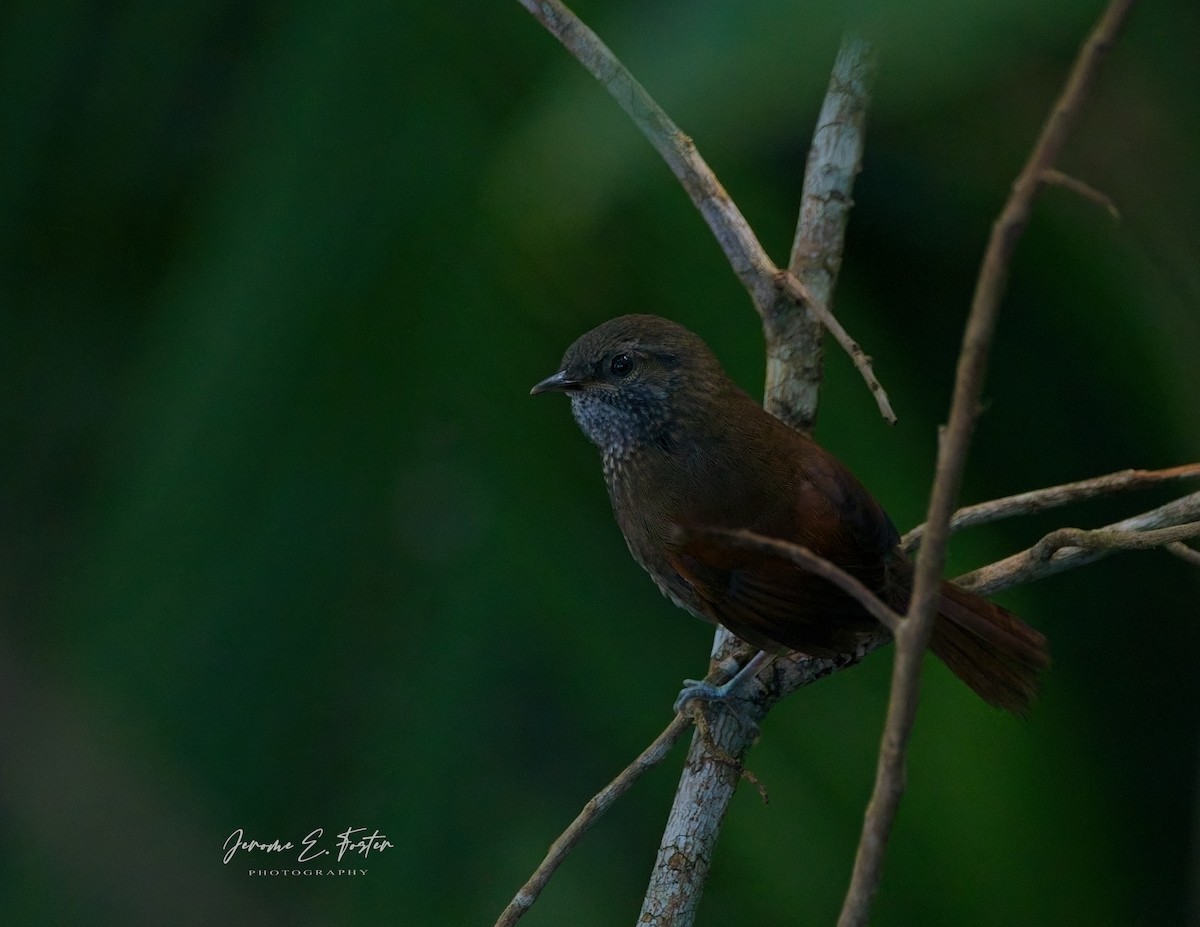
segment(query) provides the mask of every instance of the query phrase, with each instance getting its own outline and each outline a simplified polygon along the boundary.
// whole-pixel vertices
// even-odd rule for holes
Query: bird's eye
[[[623,377],[629,374],[633,367],[633,359],[628,353],[621,353],[614,356],[610,363],[610,371],[616,376]]]

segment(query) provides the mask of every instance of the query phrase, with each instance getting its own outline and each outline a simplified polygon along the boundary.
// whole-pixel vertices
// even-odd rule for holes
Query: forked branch
[[[1189,528],[1200,522],[1200,493],[1192,493],[1152,510],[1089,532],[1081,532],[1077,529],[1061,529],[1050,534],[1028,549],[960,577],[958,581],[981,595],[990,595],[1013,584],[1023,584],[1097,561],[1119,550],[1161,546],[1177,554],[1174,543],[1182,543],[1182,537],[1194,537]]]
[[[789,270],[777,267],[767,254],[745,218],[698,151],[693,140],[681,131],[601,39],[559,0],[520,0],[521,4],[606,88],[662,157],[697,207],[750,296],[765,325],[773,324],[772,309],[781,298],[810,310],[833,335],[855,364],[872,393],[883,417],[891,424],[896,420],[886,393],[873,372],[870,359],[831,314],[825,301],[816,298],[809,288]]]

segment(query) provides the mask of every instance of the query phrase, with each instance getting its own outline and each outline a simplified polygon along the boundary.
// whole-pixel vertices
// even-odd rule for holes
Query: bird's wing
[[[672,568],[689,583],[712,617],[748,642],[768,651],[796,650],[815,656],[830,656],[853,649],[859,632],[873,626],[873,622],[857,602],[826,580],[796,565],[784,557],[748,550],[727,537],[697,531],[669,555]]]

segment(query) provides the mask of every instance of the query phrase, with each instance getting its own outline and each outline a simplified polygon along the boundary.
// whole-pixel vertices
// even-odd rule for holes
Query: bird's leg
[[[684,686],[674,704],[674,710],[679,713],[689,701],[696,699],[709,702],[724,701],[738,696],[738,690],[745,681],[753,677],[756,673],[775,659],[776,654],[759,651],[728,681],[720,685],[716,685],[700,680],[684,680]]]

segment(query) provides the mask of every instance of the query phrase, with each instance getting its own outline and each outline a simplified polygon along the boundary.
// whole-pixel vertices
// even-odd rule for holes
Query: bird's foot
[[[709,682],[687,679],[674,704],[674,709],[677,713],[686,711],[689,704],[694,701],[708,703],[722,703],[729,712],[750,729],[757,732],[758,723],[751,715],[745,692],[747,683],[765,666],[775,660],[772,654],[760,651],[745,664],[731,679],[719,686]]]
[[[761,669],[775,660],[774,655],[761,651],[756,654],[730,679],[722,685],[715,685],[706,681],[684,679],[684,686],[674,704],[674,709],[677,713],[682,710],[689,701],[696,700],[708,702],[723,702],[728,704],[731,698],[737,698],[739,690]]]
[[[685,679],[681,690],[674,703],[673,709],[677,712],[683,711],[689,702],[694,700],[708,703],[719,702],[728,702],[731,697],[730,693],[732,680],[721,685],[717,685],[701,680]]]
[[[739,688],[740,679],[735,678],[721,685],[715,685],[710,682],[687,679],[674,704],[674,710],[678,713],[687,713],[695,709],[690,708],[694,702],[706,705],[721,704],[725,711],[733,717],[756,737],[759,731],[759,724],[753,716],[752,708]]]

